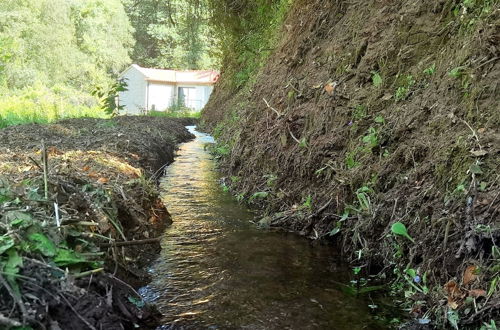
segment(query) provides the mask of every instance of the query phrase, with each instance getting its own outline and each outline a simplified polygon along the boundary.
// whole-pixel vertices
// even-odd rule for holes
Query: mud
[[[220,81],[202,117],[204,124],[230,152],[220,155],[221,167],[233,192],[250,202],[268,208],[265,223],[297,231],[312,239],[329,239],[341,246],[347,258],[366,263],[363,271],[392,279],[395,296],[407,293],[401,306],[412,311],[409,318],[431,317],[434,327],[451,326],[443,315],[456,313],[462,327],[499,318],[500,291],[496,285],[498,278],[500,226],[500,156],[500,101],[498,90],[500,78],[500,14],[498,2],[477,1],[471,8],[458,1],[298,1],[291,11],[281,32],[280,43],[256,78],[256,84],[234,90],[228,76]],[[413,269],[421,276],[426,275],[429,292],[422,293],[408,287],[407,269]],[[397,221],[404,223],[415,242],[393,235],[390,227]],[[488,297],[474,297],[481,306],[471,312],[471,290],[488,290]],[[482,270],[473,283],[464,282],[467,266]],[[442,287],[456,281],[459,294],[455,296]],[[265,198],[251,198],[258,192],[266,192]]]
[[[0,315],[11,321],[0,320],[2,325],[23,323],[34,328],[69,329],[111,329],[154,328],[158,314],[151,308],[145,305],[133,288],[148,282],[148,275],[143,269],[160,251],[159,243],[114,247],[113,242],[149,239],[157,237],[171,220],[168,212],[159,198],[156,187],[157,179],[163,174],[162,169],[172,161],[176,145],[194,137],[183,127],[193,121],[188,119],[137,117],[120,117],[111,120],[91,119],[68,119],[51,125],[21,125],[0,130],[0,193],[2,200],[0,207],[0,234],[11,236],[17,244],[11,250],[22,256],[23,261],[16,279],[20,294],[18,299],[4,284],[0,289]],[[52,257],[44,255],[22,243],[29,241],[29,233],[36,230],[43,233],[61,249],[72,251],[86,261],[64,267]],[[48,157],[48,202],[44,197],[42,150],[42,140]],[[13,215],[27,217],[31,225],[25,229],[9,230],[12,226],[9,222]],[[59,230],[55,226],[55,201],[61,224]],[[9,263],[5,253],[0,260]]]

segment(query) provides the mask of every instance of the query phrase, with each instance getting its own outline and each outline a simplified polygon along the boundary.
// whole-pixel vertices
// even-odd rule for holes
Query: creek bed
[[[161,184],[164,202],[172,216],[173,224],[164,232],[161,255],[149,270],[153,279],[149,285],[139,289],[145,300],[156,305],[164,315],[160,329],[362,329],[384,329],[388,327],[374,313],[373,309],[376,303],[368,296],[357,297],[346,294],[344,289],[349,283],[352,271],[340,262],[340,258],[331,246],[316,244],[294,234],[259,230],[253,223],[254,215],[221,189],[214,161],[205,146],[214,141],[210,136],[197,132],[194,127],[187,127],[196,137],[193,141],[185,143],[181,146],[175,161],[167,170]]]

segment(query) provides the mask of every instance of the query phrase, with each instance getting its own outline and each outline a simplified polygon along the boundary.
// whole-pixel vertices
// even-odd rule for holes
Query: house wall
[[[142,110],[146,108],[146,89],[147,83],[143,74],[132,65],[121,77],[126,79],[127,87],[127,91],[119,93],[119,104],[125,106],[126,112],[129,114],[140,114]]]
[[[174,85],[166,83],[158,82],[149,82],[148,94],[147,101],[148,106],[148,110],[164,111],[172,105],[175,98],[175,89]]]
[[[213,89],[213,86],[201,85],[186,85],[182,84],[178,86],[177,95],[179,92],[179,88],[186,87],[190,88],[194,88],[194,96],[189,100],[186,101],[187,105],[197,111],[200,111],[207,103],[211,93]],[[178,95],[176,97],[178,100]]]

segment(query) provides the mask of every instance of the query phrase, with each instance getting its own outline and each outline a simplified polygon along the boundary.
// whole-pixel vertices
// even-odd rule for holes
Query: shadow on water
[[[211,155],[205,149],[206,144],[214,142],[211,137],[194,131],[194,127],[188,127],[196,136],[195,140],[182,145],[175,162],[169,167],[161,185],[165,204],[172,215],[174,223],[166,230],[163,238],[161,255],[150,270],[153,277],[152,283],[140,291],[146,301],[154,303],[164,315],[164,329],[379,329],[385,328],[373,318],[368,305],[373,304],[369,299],[350,296],[342,292],[339,282],[349,283],[349,270],[337,263],[338,257],[331,247],[319,245],[312,246],[306,239],[290,234],[258,230],[252,222],[254,215],[221,190]]]

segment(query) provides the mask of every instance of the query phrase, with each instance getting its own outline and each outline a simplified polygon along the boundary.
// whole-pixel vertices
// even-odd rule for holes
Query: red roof
[[[169,70],[161,69],[143,68],[138,65],[134,64],[132,66],[142,73],[148,81],[154,81],[169,82],[179,84],[213,84],[217,81],[220,76],[219,72],[212,70]]]

